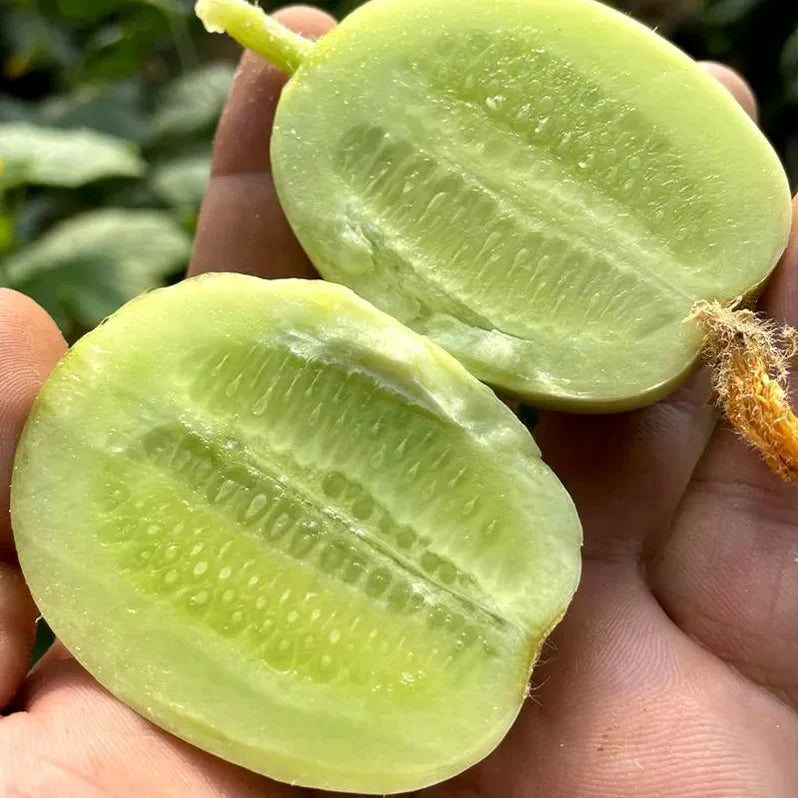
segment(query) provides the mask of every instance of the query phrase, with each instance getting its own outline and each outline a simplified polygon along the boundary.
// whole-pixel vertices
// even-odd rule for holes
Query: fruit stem
[[[195,7],[195,12],[210,33],[226,33],[239,42],[243,46],[253,51],[283,71],[292,74],[300,65],[313,46],[313,42],[295,33],[268,15],[260,8],[244,0],[197,0]]]

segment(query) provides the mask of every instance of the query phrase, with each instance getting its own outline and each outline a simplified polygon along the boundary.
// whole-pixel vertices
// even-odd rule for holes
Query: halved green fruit
[[[200,0],[197,11],[289,70],[298,67],[279,100],[271,146],[275,184],[287,218],[323,277],[346,285],[413,328],[432,337],[483,380],[540,404],[582,410],[618,409],[648,403],[667,393],[694,366],[701,338],[697,324],[682,323],[697,299],[731,299],[752,290],[767,277],[785,246],[790,224],[790,198],[786,176],[772,148],[726,90],[681,52],[630,18],[589,0],[382,0],[365,4],[311,48],[281,36],[276,22],[258,20],[241,0]],[[286,60],[276,40],[296,56]]]
[[[75,345],[44,386],[27,423],[14,466],[11,516],[21,563],[35,600],[59,638],[104,686],[143,715],[196,745],[282,781],[330,789],[386,793],[414,789],[449,777],[485,756],[501,739],[520,709],[529,674],[543,640],[562,616],[579,580],[581,531],[573,504],[514,415],[450,355],[342,287],[318,281],[264,281],[238,275],[210,275],[136,299]]]

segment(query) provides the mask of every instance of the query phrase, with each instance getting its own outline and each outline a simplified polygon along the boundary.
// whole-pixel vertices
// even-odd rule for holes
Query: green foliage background
[[[51,312],[72,341],[139,291],[176,279],[187,265],[196,217],[208,175],[213,130],[234,73],[238,49],[222,37],[207,35],[194,17],[190,0],[0,0],[0,282],[32,295]],[[695,57],[727,61],[750,79],[761,101],[761,124],[783,158],[794,187],[798,187],[798,3],[793,0],[616,0],[615,5],[653,26]],[[319,3],[340,18],[357,6],[357,2]]]

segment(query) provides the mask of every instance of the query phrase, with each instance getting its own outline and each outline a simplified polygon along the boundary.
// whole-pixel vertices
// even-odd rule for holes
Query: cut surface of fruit
[[[532,665],[546,636],[563,614],[579,580],[581,529],[572,503],[520,421],[450,355],[342,287],[320,281],[264,281],[239,275],[208,275],[145,295],[130,303],[75,345],[57,367],[35,402],[16,456],[12,489],[12,521],[20,560],[35,600],[58,637],[101,683],[144,716],[193,744],[281,781],[329,789],[387,793],[413,789],[450,777],[485,756],[501,740],[520,709]]]
[[[726,90],[680,51],[629,18],[591,0],[382,0],[364,5],[313,47],[285,88],[278,107],[271,147],[275,182],[282,205],[302,245],[325,278],[348,285],[371,302],[442,345],[480,379],[540,404],[586,411],[620,409],[648,403],[667,393],[695,365],[701,337],[696,323],[683,323],[696,299],[729,300],[759,287],[785,247],[790,223],[790,196],[785,174],[772,148]]]

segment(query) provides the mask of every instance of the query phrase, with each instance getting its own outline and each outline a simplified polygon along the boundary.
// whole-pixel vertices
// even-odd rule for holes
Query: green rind
[[[144,716],[205,750],[282,781],[328,789],[384,793],[415,789],[445,779],[484,757],[500,740],[519,711],[532,665],[543,638],[562,615],[578,582],[581,533],[573,505],[516,417],[452,357],[341,287],[320,282],[259,280],[238,275],[209,275],[148,294],[132,302],[79,342],[58,365],[37,399],[19,445],[12,484],[12,520],[20,561],[35,600],[58,637],[101,683]],[[391,641],[392,628],[406,628],[419,652],[439,639],[442,650],[461,633],[399,613],[369,595],[368,581],[350,590],[318,570],[316,554],[297,553],[298,528],[289,544],[271,542],[276,522],[259,534],[221,493],[240,462],[235,491],[250,500],[242,485],[255,474],[264,491],[269,464],[283,463],[283,483],[328,506],[346,525],[354,518],[333,492],[321,496],[314,475],[361,480],[375,503],[409,519],[428,536],[427,551],[477,578],[450,594],[428,578],[431,618],[461,595],[485,605],[461,616],[477,629],[486,649],[467,647],[463,660],[431,656],[428,666],[399,665],[394,651],[377,650],[377,640]],[[333,456],[311,443],[336,440],[302,433],[313,425],[313,381],[296,373],[285,407],[248,415],[256,396],[234,374],[248,375],[249,354],[231,371],[213,365],[214,353],[254,350],[286,336],[326,372],[343,365],[390,392],[361,405],[335,436],[349,442]],[[466,501],[460,488],[440,486],[425,500],[425,491],[447,468],[445,460],[424,473],[424,483],[397,484],[379,464],[346,457],[371,435],[356,425],[378,405],[408,425],[431,424],[469,466],[469,475],[484,487],[478,497],[501,522],[486,531],[481,516],[439,502]],[[321,623],[331,623],[332,613],[358,612],[383,624],[350,658],[353,669],[327,682],[317,679],[318,659],[305,660],[277,604],[262,610],[283,625],[278,633],[294,640],[289,670],[276,669],[272,642],[256,645],[260,619],[247,576],[266,577],[275,563],[297,597],[279,599],[298,611],[303,637],[317,634],[304,607],[317,606]],[[212,491],[198,493],[193,459],[221,476]],[[372,518],[357,533],[381,547]],[[322,518],[322,545],[334,532],[333,515]],[[429,441],[418,453],[431,457],[438,438]],[[196,539],[206,548],[200,556],[188,550]],[[227,584],[235,586],[235,598],[225,605]],[[269,385],[279,385],[279,375],[266,370]],[[463,511],[463,520],[447,522],[446,515]],[[175,588],[163,586],[173,571]],[[200,453],[209,445],[213,461]]]
[[[582,411],[619,410],[650,403],[670,391],[694,368],[701,331],[686,319],[696,299],[732,300],[765,280],[786,245],[792,212],[786,176],[772,148],[727,91],[679,50],[627,17],[589,0],[508,0],[488,5],[471,0],[384,0],[361,7],[316,45],[282,93],[271,143],[275,182],[282,205],[301,243],[323,276],[345,285],[444,347],[480,379],[537,404]],[[530,277],[527,285],[513,283],[515,273]],[[538,124],[555,132],[537,135]]]

